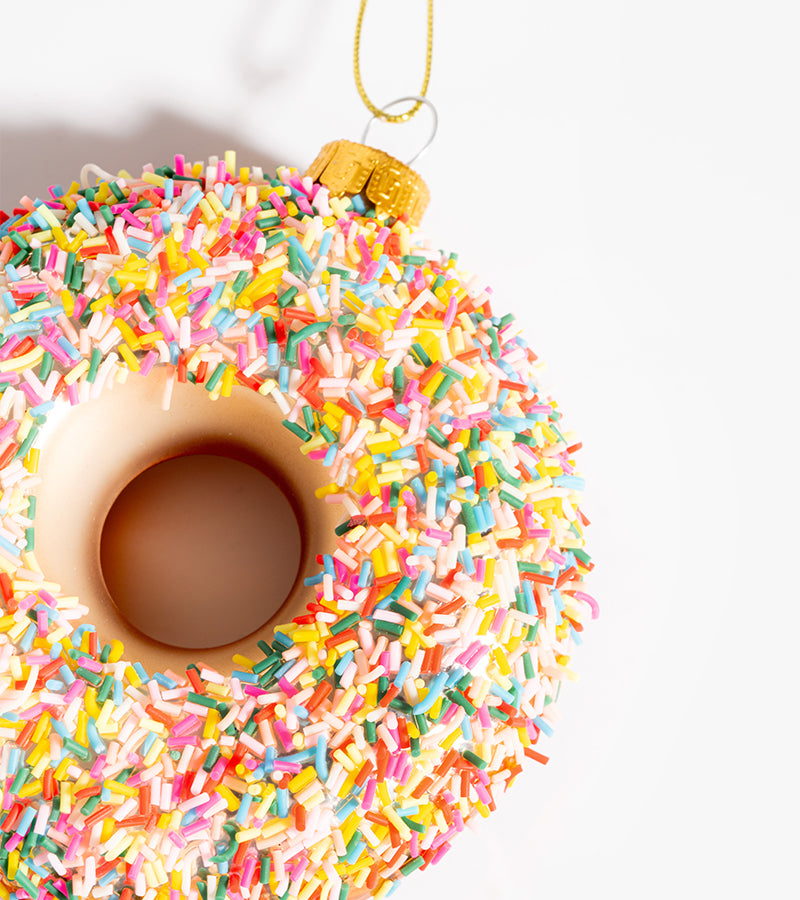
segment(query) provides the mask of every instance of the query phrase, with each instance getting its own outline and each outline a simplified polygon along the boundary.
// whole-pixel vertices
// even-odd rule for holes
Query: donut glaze
[[[93,188],[53,188],[47,201],[26,199],[0,227],[0,598],[0,782],[3,792],[0,880],[21,897],[297,897],[308,900],[386,896],[409,873],[439,861],[470,820],[487,816],[528,759],[547,762],[535,745],[557,719],[555,700],[583,625],[597,610],[582,581],[592,565],[585,551],[575,439],[563,429],[558,407],[540,388],[540,365],[511,315],[496,315],[490,290],[459,272],[455,256],[432,248],[404,220],[378,215],[360,198],[331,198],[327,188],[285,167],[274,178],[221,161],[187,166],[179,156],[173,165],[101,181]],[[113,610],[97,568],[95,539],[110,497],[154,459],[226,444],[276,470],[296,501],[307,551],[297,584],[274,619],[240,646],[198,651],[170,649],[145,640]],[[78,554],[60,585],[37,552],[36,533],[59,534]],[[120,428],[130,435],[123,459],[102,452],[108,436]]]

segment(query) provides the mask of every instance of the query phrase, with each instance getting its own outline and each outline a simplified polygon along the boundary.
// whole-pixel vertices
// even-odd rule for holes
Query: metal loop
[[[430,110],[433,118],[431,135],[423,146],[414,156],[407,160],[405,164],[410,166],[424,154],[431,146],[436,136],[438,128],[438,114],[434,105],[427,97],[415,95],[402,97],[390,102],[380,109],[381,113],[401,103],[413,102],[426,105]],[[366,144],[369,131],[373,122],[377,119],[381,119],[380,115],[373,115],[368,121],[363,132],[361,139],[361,144]]]
[[[90,181],[90,176],[94,175],[96,180],[104,180],[108,182],[113,182],[119,177],[108,172],[95,163],[87,163],[82,167],[80,175],[80,183],[84,189],[94,186]]]

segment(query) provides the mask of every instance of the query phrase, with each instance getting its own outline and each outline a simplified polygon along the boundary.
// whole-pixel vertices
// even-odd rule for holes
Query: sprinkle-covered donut
[[[335,198],[326,187],[285,167],[272,180],[256,168],[237,170],[233,158],[188,166],[180,156],[172,165],[100,180],[94,187],[53,187],[45,199],[27,199],[0,223],[0,761],[0,896],[162,898],[286,897],[315,900],[387,896],[405,876],[440,860],[471,819],[488,815],[528,758],[546,763],[536,744],[557,718],[555,700],[584,624],[597,610],[582,581],[592,565],[585,551],[575,442],[554,402],[540,391],[540,365],[512,316],[495,314],[491,291],[458,270],[456,258],[421,240],[407,220],[376,212],[361,196]],[[180,384],[219,400],[249,392],[280,418],[302,457],[326,476],[315,502],[336,507],[340,521],[304,589],[303,605],[250,658],[237,653],[226,671],[199,664],[150,671],[96,624],[81,596],[67,596],[36,560],[36,490],[60,474],[39,465],[51,432],[76,409],[136,379],[154,379],[163,408]]]

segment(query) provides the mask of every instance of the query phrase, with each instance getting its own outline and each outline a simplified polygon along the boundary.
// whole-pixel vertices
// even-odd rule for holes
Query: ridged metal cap
[[[430,193],[423,179],[408,166],[380,150],[361,144],[339,139],[325,145],[309,168],[306,174],[329,188],[332,196],[351,196],[360,194],[373,206],[378,214],[396,217],[405,215],[411,224],[418,224],[430,200]]]

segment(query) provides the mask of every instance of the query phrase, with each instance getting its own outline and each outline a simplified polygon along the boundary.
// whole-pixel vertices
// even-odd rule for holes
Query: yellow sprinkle
[[[125,344],[119,344],[118,349],[119,353],[127,365],[130,370],[136,372],[140,371],[140,366],[138,361],[129,347]]]
[[[261,829],[257,828],[251,828],[249,829],[244,829],[236,833],[235,837],[236,843],[242,843],[261,836]]]
[[[133,667],[130,665],[125,668],[124,672],[126,677],[128,681],[133,687],[137,687],[141,685],[141,678]]]
[[[143,181],[160,188],[164,186],[166,179],[162,176],[155,173],[148,172],[144,172],[141,177]]]
[[[43,348],[37,346],[32,350],[22,356],[6,360],[0,361],[0,372],[21,371],[30,368],[35,365],[40,361],[44,354]]]

